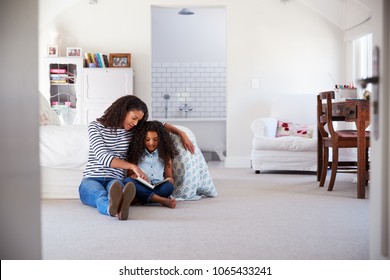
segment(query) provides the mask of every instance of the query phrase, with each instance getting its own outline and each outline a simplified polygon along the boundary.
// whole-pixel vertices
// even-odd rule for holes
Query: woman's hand
[[[181,141],[183,145],[186,150],[190,151],[191,154],[194,154],[195,148],[193,144],[185,132],[172,125],[165,123],[165,127],[168,131],[177,135],[181,138]]]
[[[123,169],[128,170],[128,176],[133,176],[133,173],[138,177],[145,179],[146,177],[142,170],[136,165],[128,162],[124,160],[122,160],[118,158],[114,158],[111,163],[110,166],[110,167],[115,168],[119,168]]]
[[[147,179],[147,178],[140,168],[136,165],[132,164],[131,165],[130,169],[135,173],[132,175],[132,179],[133,178],[139,177],[143,179]],[[134,176],[136,177],[133,177]]]
[[[191,140],[189,138],[185,132],[181,131],[179,135],[181,139],[183,145],[186,150],[190,151],[191,154],[194,154],[195,149],[193,144]]]

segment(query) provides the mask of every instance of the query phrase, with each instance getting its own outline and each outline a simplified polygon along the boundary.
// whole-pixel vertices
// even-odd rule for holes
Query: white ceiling
[[[366,0],[361,1],[357,0],[298,0],[321,15],[325,18],[344,30],[347,30],[364,22],[370,18],[372,13],[370,9],[361,2],[370,2]],[[59,13],[80,1],[81,0],[54,1],[48,0],[39,0],[39,9],[40,19],[39,25],[42,26],[46,24]],[[288,6],[288,2],[295,0],[284,0]],[[89,0],[82,0],[86,2]]]
[[[327,19],[342,29],[347,30],[356,26],[366,21],[371,18],[372,11],[360,1],[356,0],[298,0],[307,6],[314,10]]]

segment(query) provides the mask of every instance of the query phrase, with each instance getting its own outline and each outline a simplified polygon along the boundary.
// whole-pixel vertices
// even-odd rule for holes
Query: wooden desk
[[[365,135],[365,130],[369,124],[370,116],[370,105],[369,100],[362,100],[349,100],[341,102],[336,102],[332,103],[332,113],[336,121],[340,121],[355,122],[358,136],[357,151],[358,151],[357,158],[357,198],[365,199],[365,190],[366,180],[368,180],[367,164],[368,160],[366,157],[366,152],[367,145]],[[319,181],[321,175],[322,165],[322,139],[319,132],[318,134],[318,168],[317,177]],[[324,108],[326,108],[326,104],[324,104]]]

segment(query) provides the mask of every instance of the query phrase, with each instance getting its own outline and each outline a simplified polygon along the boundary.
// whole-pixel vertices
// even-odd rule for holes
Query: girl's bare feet
[[[176,199],[172,199],[166,198],[164,202],[161,202],[163,205],[173,209],[176,208]]]
[[[151,200],[152,202],[156,202],[161,204],[165,206],[173,209],[176,208],[176,199],[173,198],[173,199],[162,197],[155,194],[155,195],[152,196]]]

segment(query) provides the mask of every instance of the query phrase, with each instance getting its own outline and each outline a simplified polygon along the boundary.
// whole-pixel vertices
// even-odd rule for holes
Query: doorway
[[[186,8],[182,13],[183,7],[170,7],[152,6],[152,114],[154,118],[204,118],[209,119],[226,118],[226,11],[224,7],[206,7]]]

